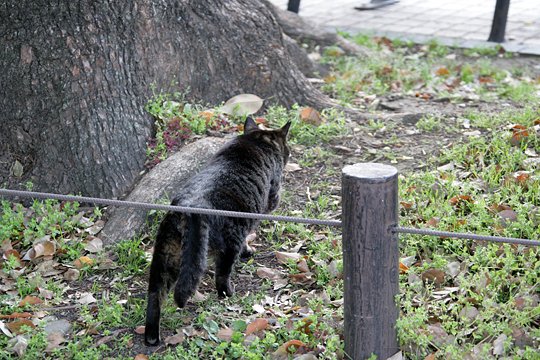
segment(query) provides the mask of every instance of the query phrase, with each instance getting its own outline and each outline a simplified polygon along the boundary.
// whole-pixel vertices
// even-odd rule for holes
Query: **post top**
[[[377,163],[355,163],[357,164],[349,165],[345,166],[342,171],[343,175],[360,179],[367,179],[377,181],[383,181],[388,179],[397,175],[397,169],[393,166]]]

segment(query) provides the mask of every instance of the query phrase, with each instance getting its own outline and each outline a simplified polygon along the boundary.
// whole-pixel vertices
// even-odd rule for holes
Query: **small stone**
[[[67,334],[71,327],[71,325],[68,321],[64,319],[59,319],[61,320],[55,320],[50,322],[45,325],[44,330],[47,334],[58,333],[65,335]]]

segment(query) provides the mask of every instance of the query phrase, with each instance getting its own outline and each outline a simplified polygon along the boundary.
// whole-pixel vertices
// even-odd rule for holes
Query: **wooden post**
[[[390,231],[390,227],[398,224],[398,182],[397,169],[388,165],[369,163],[360,163],[344,167],[342,173],[342,219],[344,274],[344,329],[345,351],[349,359],[360,360],[365,359],[374,353],[380,359],[386,359],[398,352],[396,324],[398,312],[394,297],[398,294],[399,269],[398,236]]]

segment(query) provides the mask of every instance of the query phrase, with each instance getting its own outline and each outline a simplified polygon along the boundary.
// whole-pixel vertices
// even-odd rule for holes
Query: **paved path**
[[[301,0],[299,14],[315,23],[332,30],[343,30],[351,33],[368,32],[378,35],[385,35],[391,38],[397,37],[422,43],[434,38],[444,44],[465,47],[486,46],[494,44],[486,41],[489,35],[496,0],[402,0],[398,3],[374,10],[358,11],[353,8],[369,2],[369,0]],[[540,0],[511,0],[506,30],[506,42],[502,43],[506,50],[530,54],[540,55]],[[286,8],[288,0],[269,0],[282,8]]]

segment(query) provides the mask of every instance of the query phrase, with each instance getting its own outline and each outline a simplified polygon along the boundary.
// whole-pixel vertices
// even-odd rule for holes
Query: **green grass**
[[[416,98],[419,84],[431,89],[434,96],[459,97],[450,90],[442,90],[444,82],[457,79],[486,101],[500,96],[512,103],[506,111],[489,113],[470,110],[459,116],[455,123],[469,122],[471,130],[481,130],[481,136],[457,140],[429,162],[427,170],[404,173],[399,177],[400,226],[540,239],[540,173],[529,161],[533,153],[540,154],[540,139],[536,129],[539,119],[537,86],[520,71],[513,71],[514,81],[507,81],[508,73],[493,66],[490,57],[497,55],[491,50],[475,49],[462,55],[482,57],[455,61],[447,56],[457,51],[434,42],[421,46],[401,41],[376,40],[368,36],[357,36],[352,39],[374,51],[374,58],[360,59],[345,56],[336,48],[327,51],[324,61],[334,68],[323,89],[347,106],[354,107],[359,96],[399,93]],[[93,237],[86,230],[102,216],[100,209],[82,211],[77,203],[35,202],[28,207],[2,201],[0,213],[0,243],[4,253],[9,244],[19,252],[0,257],[0,278],[9,291],[0,290],[0,315],[23,311],[69,319],[72,327],[60,347],[45,354],[48,342],[44,329],[46,319],[23,331],[27,346],[22,359],[132,359],[140,349],[142,338],[134,330],[144,324],[149,253],[159,215],[149,225],[148,231],[95,255],[88,252],[84,244]],[[273,359],[281,352],[284,358],[294,358],[281,347],[291,341],[290,354],[300,344],[317,353],[319,359],[343,358],[343,265],[341,235],[339,229],[286,222],[263,222],[256,241],[263,254],[238,265],[236,283],[260,280],[260,286],[222,301],[215,296],[211,276],[204,279],[209,285],[206,298],[179,311],[170,297],[163,308],[162,330],[165,336],[184,331],[187,335],[180,345],[160,347],[149,359]],[[539,248],[414,235],[400,235],[400,257],[413,259],[400,277],[398,335],[401,349],[407,359],[424,359],[432,354],[437,358],[463,359],[474,353],[477,358],[493,358],[494,342],[503,341],[501,358],[537,359],[540,340],[540,252]],[[299,105],[289,109],[272,105],[264,116],[269,127],[276,128],[292,120],[290,135],[294,159],[304,173],[301,186],[287,187],[287,177],[278,214],[320,218],[336,218],[340,213],[339,164],[355,157],[338,155],[330,145],[353,136],[380,136],[385,147],[378,150],[387,162],[397,161],[398,126],[375,119],[361,125],[361,132],[352,132],[341,113],[334,110],[321,111],[321,124],[315,125],[301,120]],[[147,110],[156,117],[158,132],[151,156],[165,157],[173,150],[166,138],[204,132],[213,126],[202,113],[203,107],[188,104],[182,94],[158,94],[147,104]],[[37,271],[48,259],[64,271],[82,256],[88,256],[96,262],[81,269],[79,278],[69,283],[60,275],[49,276]],[[423,134],[459,133],[443,117],[425,116],[415,126]],[[51,258],[20,262],[23,254],[45,238],[56,243],[57,250]],[[257,271],[264,264],[280,271],[288,282],[280,291],[274,291],[275,282],[258,278]],[[20,358],[11,351],[15,341],[0,333],[0,359]],[[244,334],[255,317],[270,320],[268,327],[256,336]],[[301,261],[292,260],[277,265],[273,252],[299,252]],[[444,275],[441,284],[422,280],[425,272],[437,270]],[[44,304],[19,306],[19,302],[28,295],[40,298]],[[97,302],[83,305],[78,303],[80,293],[91,293]],[[529,134],[513,140],[513,126],[522,125]],[[517,220],[509,222],[500,216],[502,209],[514,211]],[[232,330],[231,340],[221,340],[218,335],[225,328]],[[173,118],[188,129],[185,134],[170,125]],[[76,305],[68,311],[43,310],[67,305]],[[453,170],[436,170],[452,162]],[[262,305],[264,314],[254,311]],[[0,319],[5,324],[14,320]]]

